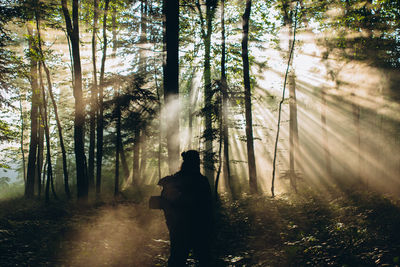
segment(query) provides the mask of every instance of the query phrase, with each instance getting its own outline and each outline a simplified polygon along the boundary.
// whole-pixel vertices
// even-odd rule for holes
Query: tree
[[[91,94],[90,110],[89,117],[90,115],[89,122],[89,148],[88,171],[88,175],[89,185],[90,189],[94,189],[95,183],[94,173],[95,151],[95,140],[96,122],[96,118],[98,97],[97,87],[98,89],[96,60],[97,44],[98,10],[99,9],[98,0],[93,0],[93,18],[92,41],[92,54],[93,76],[93,80]]]
[[[71,43],[73,64],[73,92],[75,100],[74,136],[74,144],[76,167],[77,193],[78,199],[87,199],[88,195],[88,181],[86,163],[86,159],[84,149],[84,134],[85,112],[85,108],[83,100],[82,87],[82,74],[79,47],[79,5],[78,0],[73,0],[72,15],[72,22],[66,0],[61,0],[62,9],[66,24],[67,32]]]
[[[103,93],[104,87],[105,65],[107,53],[107,47],[108,43],[107,36],[107,17],[109,5],[109,0],[106,0],[105,3],[103,19],[103,51],[101,63],[100,76],[100,83],[98,89],[98,103],[97,126],[97,143],[96,160],[97,158],[96,165],[96,194],[99,195],[101,191],[102,170],[103,148],[104,112],[104,108],[103,104],[104,100],[104,91]]]
[[[249,184],[251,193],[258,193],[257,179],[256,166],[254,150],[254,145],[252,116],[251,95],[250,72],[249,68],[248,47],[249,23],[250,14],[251,10],[251,0],[246,0],[246,6],[245,11],[243,15],[243,20],[242,27],[243,25],[242,46],[243,72],[244,81],[245,105],[246,131],[246,138],[248,162]]]
[[[169,172],[172,173],[178,170],[179,164],[180,141],[179,136],[179,111],[172,113],[169,109],[175,108],[171,105],[178,105],[179,97],[179,0],[164,0],[163,5],[163,15],[165,16],[164,47],[165,58],[163,67],[164,97],[164,104],[167,110],[168,122],[166,135],[167,137],[168,162]]]
[[[37,172],[36,169],[36,163],[39,132],[38,118],[39,116],[39,104],[40,98],[38,80],[37,74],[38,72],[38,65],[37,61],[34,56],[36,54],[34,41],[33,28],[29,21],[26,25],[27,29],[29,47],[30,69],[30,82],[32,90],[32,98],[30,118],[31,122],[30,131],[30,138],[28,159],[27,174],[27,178],[25,188],[25,197],[29,198],[33,198],[34,194],[35,176]]]
[[[214,17],[217,5],[217,1],[213,0],[206,0],[205,4],[206,8],[206,16],[204,21],[202,8],[199,0],[196,0],[196,6],[200,17],[201,29],[201,36],[204,43],[204,79],[204,126],[205,128],[204,133],[205,147],[203,163],[204,167],[204,174],[209,180],[211,186],[214,187],[214,163],[213,140],[212,113],[212,95],[213,97],[211,78],[211,40],[213,19]]]

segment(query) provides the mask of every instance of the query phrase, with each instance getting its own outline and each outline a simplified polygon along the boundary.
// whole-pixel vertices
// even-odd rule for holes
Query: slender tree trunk
[[[120,106],[119,93],[117,97],[116,110],[116,115],[117,119],[116,126],[116,140],[115,144],[116,148],[115,169],[115,177],[114,196],[116,197],[119,193],[119,162],[121,143],[121,111]]]
[[[49,185],[52,179],[53,175],[52,166],[51,155],[50,134],[47,117],[47,103],[45,95],[45,91],[43,81],[41,68],[43,64],[40,64],[39,67],[41,93],[42,97],[43,106],[41,116],[43,121],[45,137],[46,139],[46,151],[47,173],[47,177],[45,193],[45,198],[46,202],[49,202]],[[40,37],[39,32],[38,30],[39,42],[40,44]],[[53,192],[55,196],[54,188],[52,185]],[[39,188],[41,188],[41,184],[39,181]]]
[[[224,159],[223,168],[224,178],[226,186],[226,190],[231,190],[231,183],[230,179],[231,179],[229,159],[229,139],[228,116],[228,95],[227,88],[228,90],[227,82],[225,66],[226,58],[225,30],[225,16],[224,12],[225,8],[225,0],[221,0],[221,25],[222,29],[221,34],[222,43],[221,60],[221,79],[222,101],[222,114],[223,148]]]
[[[290,149],[289,147],[290,152],[289,163],[290,167],[289,168],[290,182],[293,189],[297,190],[297,181],[295,169],[296,156],[298,149],[298,136],[297,113],[297,109],[296,88],[295,71],[293,67],[293,58],[290,62],[289,83],[289,97],[290,95],[289,102],[290,111],[289,129],[290,127],[289,135]],[[289,57],[292,41],[292,20],[289,20],[287,24],[289,26],[288,37],[289,35],[288,53]]]
[[[213,140],[212,115],[212,101],[211,103],[212,96],[211,73],[211,65],[210,61],[211,55],[211,46],[212,24],[217,2],[216,1],[206,0],[206,17],[204,21],[202,10],[199,2],[197,0],[196,4],[200,17],[201,27],[201,33],[204,44],[204,105],[205,112],[204,127],[204,132],[205,148],[203,161],[204,169],[204,173],[206,177],[207,177],[212,188],[214,191],[214,163]]]
[[[116,3],[114,3],[114,4],[112,7],[112,47],[112,52],[111,57],[115,58],[117,50],[118,46],[117,33],[117,10]]]
[[[161,162],[162,142],[162,130],[161,132],[162,124],[162,118],[161,109],[162,111],[160,88],[158,84],[158,79],[156,61],[155,56],[153,61],[154,65],[154,77],[156,90],[158,105],[158,109],[159,115],[158,117],[159,121],[158,144],[157,159],[158,175],[158,179],[160,180],[162,176],[161,175]],[[155,52],[155,47],[154,50]]]
[[[43,125],[44,125],[42,114],[43,114],[43,104],[41,100],[39,103],[39,135],[38,140],[37,163],[37,172],[35,180],[36,185],[38,192],[37,191],[39,198],[41,195],[41,185],[40,187],[41,182],[40,178],[43,170],[44,152],[44,129]],[[40,88],[39,87],[40,92],[40,96],[39,96],[42,100],[42,93]],[[38,61],[39,65],[37,66],[40,66],[40,64]]]
[[[26,187],[26,164],[24,148],[24,120],[22,104],[22,95],[20,95],[20,111],[21,129],[20,147],[22,159],[23,177],[24,183]]]
[[[58,114],[58,110],[53,93],[50,72],[46,65],[44,60],[44,56],[41,44],[41,37],[39,25],[39,19],[36,13],[37,23],[37,29],[39,42],[38,43],[39,51],[42,59],[41,63],[46,74],[47,83],[49,95],[51,99],[53,106],[59,137],[60,144],[62,155],[63,168],[64,180],[64,187],[66,195],[69,200],[70,194],[69,183],[67,163],[66,157],[66,153],[60,120]],[[44,114],[47,114],[47,109],[45,106]],[[45,94],[44,90],[42,90],[42,94]],[[47,116],[46,119],[47,121]]]
[[[107,36],[106,32],[107,28],[107,17],[109,4],[109,0],[105,0],[105,6],[103,20],[103,51],[101,63],[100,76],[100,82],[98,90],[98,107],[97,130],[97,147],[96,156],[97,160],[96,164],[96,194],[99,195],[101,191],[101,182],[103,149],[103,139],[104,117],[104,108],[103,104],[104,100],[103,97],[105,65],[106,58],[107,52]]]
[[[78,199],[87,200],[88,194],[88,183],[86,163],[84,147],[84,134],[85,112],[85,107],[83,99],[82,86],[82,76],[80,55],[79,46],[79,0],[73,0],[72,21],[69,12],[66,0],[61,0],[63,13],[66,23],[68,35],[71,42],[73,61],[74,87],[75,108],[74,129],[74,145],[76,165],[77,185],[77,193]]]
[[[32,56],[30,59],[30,82],[32,90],[32,99],[30,119],[31,120],[30,139],[28,159],[27,174],[27,178],[25,189],[25,197],[30,198],[34,198],[34,190],[36,170],[36,163],[38,143],[38,126],[39,96],[39,92],[37,74],[38,71],[37,66],[37,62]],[[27,29],[29,46],[29,50],[33,52],[35,51],[34,42],[34,38],[32,26],[31,24],[27,23]]]
[[[144,74],[146,70],[146,66],[145,49],[147,41],[147,0],[141,0],[141,16],[140,29],[140,33],[139,62],[139,73]]]
[[[164,47],[165,61],[163,65],[164,79],[164,103],[167,108],[168,125],[166,134],[167,138],[168,164],[169,172],[173,173],[177,171],[179,167],[180,137],[179,136],[179,107],[176,113],[169,110],[173,106],[178,105],[179,97],[179,53],[178,49],[179,45],[179,0],[163,0],[163,15],[165,16],[164,35]]]
[[[97,39],[98,15],[98,8],[99,10],[98,0],[93,0],[93,18],[92,41],[92,53],[93,75],[93,81],[91,93],[90,111],[89,116],[90,114],[89,125],[89,149],[88,170],[89,190],[93,190],[95,186],[95,180],[94,176],[95,176],[94,170],[95,156],[95,140],[96,122],[97,100],[97,88],[98,84],[97,79],[96,53],[97,49]]]
[[[250,74],[249,71],[248,46],[248,41],[249,21],[251,9],[251,0],[246,0],[246,6],[245,11],[243,17],[243,24],[242,47],[243,71],[244,77],[245,99],[245,106],[246,128],[247,147],[248,161],[249,180],[250,192],[254,194],[258,192],[257,180],[256,165],[255,159],[254,148],[252,117],[251,96]]]

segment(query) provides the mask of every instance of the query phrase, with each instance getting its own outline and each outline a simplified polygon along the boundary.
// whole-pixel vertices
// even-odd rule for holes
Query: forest
[[[400,266],[400,0],[56,0],[0,0],[0,266],[167,266],[170,244],[163,211],[149,209],[149,196],[161,195],[158,180],[180,170],[182,151],[197,150],[201,157],[201,173],[207,177],[213,195],[215,224],[212,251],[216,266]],[[190,255],[186,265],[198,267],[198,261]]]

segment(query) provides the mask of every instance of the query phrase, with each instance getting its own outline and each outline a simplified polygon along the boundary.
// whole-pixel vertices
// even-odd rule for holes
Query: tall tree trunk
[[[50,133],[48,124],[47,107],[47,103],[46,99],[44,86],[43,82],[42,71],[41,69],[43,64],[42,65],[42,61],[39,65],[40,84],[42,100],[42,107],[41,116],[43,123],[46,142],[46,151],[47,173],[47,177],[45,193],[45,198],[46,202],[49,202],[49,187],[51,181],[52,183],[53,176],[51,156]],[[41,53],[40,44],[41,40],[40,37],[40,33],[38,30],[39,50],[42,56],[43,54]],[[53,184],[52,185],[53,193],[57,199]],[[41,188],[41,184],[39,179],[39,188]]]
[[[112,4],[112,52],[111,57],[113,57],[113,59],[116,55],[118,45],[117,34],[117,7],[115,2],[113,6]]]
[[[205,147],[203,163],[204,165],[204,173],[206,177],[207,177],[212,188],[214,191],[214,163],[213,140],[212,115],[212,101],[211,103],[212,96],[211,73],[211,66],[210,62],[211,52],[211,46],[212,24],[217,2],[210,0],[206,0],[206,17],[204,22],[204,20],[200,3],[198,0],[196,4],[200,17],[200,21],[202,26],[201,33],[204,44],[204,107],[205,111],[204,128],[204,133]]]
[[[89,116],[90,114],[89,125],[89,149],[88,170],[89,190],[92,191],[95,186],[94,170],[95,156],[95,140],[96,122],[97,100],[97,88],[98,84],[97,79],[96,53],[97,49],[97,38],[98,16],[98,8],[99,10],[98,0],[93,0],[93,18],[92,41],[92,53],[93,75],[93,81],[91,93],[90,111]]]
[[[229,139],[228,116],[228,95],[227,88],[228,90],[227,82],[225,65],[226,59],[226,55],[225,32],[225,16],[224,12],[225,8],[225,0],[221,0],[221,25],[222,29],[221,34],[222,41],[221,62],[221,79],[222,101],[222,114],[223,148],[224,159],[223,168],[224,178],[226,186],[226,190],[231,190],[231,183],[230,179],[231,179],[229,159]]]
[[[289,175],[290,179],[291,187],[297,191],[297,178],[295,170],[296,155],[298,150],[298,135],[297,112],[296,86],[295,71],[293,67],[293,58],[290,62],[289,82],[288,86],[289,90],[289,104],[290,112],[289,117],[290,115],[289,126],[290,129],[289,134],[290,152],[289,163],[290,167],[289,168]],[[289,57],[292,41],[292,21],[290,18],[286,25],[289,27],[288,35],[289,37],[288,52]]]
[[[140,36],[139,57],[139,73],[143,76],[146,70],[146,64],[145,51],[147,40],[147,0],[141,0],[141,13],[140,32]]]
[[[26,164],[24,146],[24,126],[25,128],[24,121],[23,111],[22,102],[22,95],[20,95],[20,111],[21,129],[20,147],[22,159],[23,177],[24,184],[26,185]]]
[[[158,108],[159,116],[158,115],[159,122],[158,143],[157,160],[158,176],[159,181],[162,177],[161,172],[161,162],[162,142],[162,130],[161,132],[162,124],[162,116],[161,112],[162,108],[161,100],[160,87],[158,84],[158,79],[156,62],[156,58],[154,56],[153,60],[154,66],[154,76],[156,91],[158,104]],[[155,44],[154,49],[153,53],[155,50]]]
[[[119,162],[121,143],[121,114],[120,103],[119,94],[118,92],[116,107],[116,115],[117,119],[116,126],[116,140],[115,144],[116,148],[115,169],[115,181],[114,192],[114,196],[117,196],[119,193]]]
[[[101,191],[101,183],[103,148],[103,139],[104,117],[104,108],[103,104],[104,100],[103,98],[105,66],[106,57],[107,53],[107,36],[106,32],[107,28],[107,17],[109,4],[109,0],[105,0],[105,4],[103,20],[103,51],[101,63],[100,76],[100,82],[98,90],[98,106],[97,129],[97,147],[96,156],[97,160],[96,164],[96,194],[99,195]]]
[[[37,171],[35,179],[35,182],[38,192],[37,191],[39,198],[41,195],[41,179],[40,179],[43,168],[44,152],[44,129],[43,125],[44,125],[42,114],[43,114],[43,104],[40,100],[39,105],[39,127],[38,134],[39,132],[38,141],[37,161],[36,163],[37,167],[36,169]],[[40,99],[42,99],[42,93],[39,87],[40,93],[39,91],[40,97],[39,95]]]
[[[248,41],[249,21],[251,9],[251,0],[246,0],[246,6],[245,11],[243,15],[243,22],[242,49],[243,71],[244,78],[245,98],[245,107],[246,129],[247,148],[248,164],[249,180],[250,192],[254,194],[258,192],[257,179],[256,166],[254,150],[254,144],[252,118],[251,94],[250,75],[249,70],[248,47]]]
[[[179,45],[179,0],[163,0],[163,15],[165,16],[164,35],[164,48],[165,60],[163,65],[164,93],[164,103],[167,108],[168,123],[166,136],[167,140],[168,162],[169,172],[173,173],[177,171],[179,167],[180,138],[179,135],[179,107],[176,113],[169,110],[172,106],[178,104],[179,98],[179,53],[178,49]]]
[[[79,0],[73,0],[72,21],[69,12],[66,0],[61,0],[62,8],[67,28],[68,35],[71,42],[73,61],[74,87],[73,90],[75,101],[74,135],[74,145],[76,165],[77,195],[79,199],[87,200],[88,194],[88,183],[84,145],[84,134],[85,112],[85,107],[83,99],[82,86],[82,76],[80,55],[79,46]]]
[[[53,93],[50,72],[45,63],[44,59],[44,55],[41,44],[42,40],[41,39],[41,35],[39,25],[39,20],[37,12],[36,14],[38,38],[39,39],[38,44],[40,54],[42,59],[41,64],[46,74],[47,83],[49,95],[51,99],[53,106],[58,131],[59,139],[62,155],[63,168],[64,180],[64,188],[66,195],[69,200],[70,194],[69,183],[67,163],[66,156],[66,151],[63,137],[62,132],[62,128],[58,114],[58,110]],[[45,106],[44,111],[45,116],[47,113],[47,109]],[[45,100],[44,95],[45,93],[43,88],[42,93]],[[47,124],[47,116],[46,118],[46,126]],[[51,163],[49,160],[49,166]],[[46,105],[46,103],[43,104]],[[50,168],[51,170],[51,165]]]
[[[25,189],[25,197],[30,198],[34,198],[34,189],[36,172],[36,165],[38,142],[38,131],[39,123],[38,125],[39,109],[39,89],[37,73],[38,73],[37,61],[32,57],[30,57],[30,82],[32,90],[32,98],[30,119],[31,119],[30,139],[28,159],[27,174],[27,179]],[[35,51],[33,29],[31,23],[26,23],[27,28],[29,47],[29,51],[34,52]]]

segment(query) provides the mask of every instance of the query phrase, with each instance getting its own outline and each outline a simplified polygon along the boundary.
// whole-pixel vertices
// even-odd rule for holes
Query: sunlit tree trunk
[[[42,101],[41,117],[42,119],[44,131],[46,142],[46,151],[47,173],[47,177],[45,191],[45,198],[46,202],[49,202],[49,193],[50,183],[51,183],[54,196],[57,197],[54,189],[53,180],[53,176],[51,156],[50,133],[48,124],[47,107],[47,103],[42,74],[42,69],[43,63],[42,61],[39,65],[40,84]],[[38,29],[39,51],[42,56],[40,45],[41,40],[39,31]],[[40,179],[39,180],[39,188],[41,188]]]
[[[156,91],[158,106],[158,110],[159,116],[158,114],[159,125],[158,138],[157,143],[158,141],[157,161],[158,175],[158,179],[161,179],[162,175],[161,174],[161,162],[162,142],[162,130],[161,132],[162,124],[162,119],[161,108],[162,110],[160,87],[158,84],[158,79],[157,70],[156,59],[154,56],[153,60],[154,66],[154,79],[155,83]],[[154,45],[154,49],[153,53],[155,51],[155,47]]]
[[[204,173],[208,180],[214,191],[214,163],[213,140],[212,115],[212,95],[211,72],[211,42],[212,28],[213,18],[215,13],[217,1],[206,0],[206,17],[204,21],[202,10],[200,3],[197,0],[196,4],[200,17],[202,38],[204,43],[204,75],[203,73],[204,81],[204,118],[204,132],[205,148],[203,161],[204,169]]]
[[[226,61],[226,54],[225,31],[225,0],[221,0],[221,25],[222,29],[221,34],[222,41],[221,62],[221,79],[222,101],[222,113],[223,149],[224,158],[223,163],[223,170],[226,189],[229,190],[231,189],[231,175],[230,171],[229,142],[228,114],[228,94],[227,90],[228,88],[227,84],[225,63]]]
[[[289,163],[289,173],[291,186],[297,191],[297,181],[296,174],[295,170],[296,156],[298,149],[298,135],[297,112],[296,85],[295,72],[293,66],[293,58],[290,62],[290,70],[288,78],[289,100],[289,109],[290,107],[289,115],[290,119],[289,120],[289,138],[290,146],[289,148],[290,152]],[[288,34],[289,38],[288,49],[288,57],[290,54],[291,46],[293,42],[292,37],[293,32],[292,27],[292,21],[290,18],[287,23],[287,25],[289,28]]]
[[[45,63],[44,58],[44,54],[42,49],[41,42],[42,42],[41,37],[39,25],[39,18],[36,12],[37,29],[39,42],[38,41],[38,46],[41,57],[42,58],[41,63],[46,74],[47,84],[48,88],[48,92],[52,102],[55,115],[56,122],[59,136],[59,140],[62,154],[63,172],[64,176],[64,188],[67,198],[70,198],[70,194],[69,183],[67,163],[66,157],[66,153],[60,120],[58,114],[58,110],[53,93],[50,72]],[[49,162],[51,176],[49,177],[53,178],[52,171],[51,161],[47,161]],[[46,103],[44,103],[44,114],[47,116],[47,110]],[[43,101],[45,100],[44,96],[45,92],[42,87]],[[46,120],[45,125],[47,125],[47,117],[45,119]],[[48,152],[50,155],[49,151]],[[53,191],[54,193],[54,188]],[[42,81],[42,77],[41,78]]]
[[[117,34],[117,7],[115,2],[114,5],[112,7],[112,47],[112,52],[111,57],[115,57],[116,55],[118,45]]]
[[[89,126],[89,150],[88,169],[89,189],[93,190],[95,186],[95,175],[94,171],[95,165],[94,167],[95,157],[95,139],[96,123],[97,101],[97,89],[98,85],[97,78],[96,54],[97,46],[98,8],[99,10],[98,0],[93,0],[93,18],[92,41],[92,53],[93,75],[93,80],[91,93]]]
[[[97,143],[96,160],[97,158],[96,167],[96,194],[99,195],[101,191],[102,170],[103,148],[103,144],[104,112],[104,108],[103,104],[104,100],[103,98],[105,66],[106,57],[107,53],[107,32],[106,34],[107,26],[107,17],[109,4],[109,0],[105,0],[105,4],[103,20],[103,51],[101,63],[100,76],[100,83],[98,89],[98,99],[97,134]]]
[[[39,119],[38,140],[38,146],[37,155],[36,166],[37,164],[36,170],[37,170],[35,178],[35,182],[37,190],[37,193],[40,198],[42,190],[41,183],[45,181],[41,181],[41,174],[43,170],[44,152],[44,124],[42,115],[43,113],[43,106],[44,104],[42,100],[40,100],[39,105]],[[39,91],[39,98],[42,99],[42,92],[39,86],[40,93]]]
[[[61,0],[63,13],[66,23],[68,35],[71,42],[73,61],[74,86],[73,90],[75,101],[74,137],[74,145],[76,165],[77,194],[78,198],[86,200],[88,196],[88,183],[86,163],[84,147],[84,135],[85,113],[85,107],[83,99],[82,86],[82,76],[80,55],[79,46],[79,0],[73,0],[72,21],[69,12],[66,0]]]
[[[250,193],[258,193],[257,178],[254,148],[252,117],[251,96],[250,74],[249,70],[248,47],[248,41],[249,21],[251,9],[251,0],[246,0],[246,6],[243,18],[242,52],[243,66],[244,81],[245,95],[245,106],[246,128],[247,148],[249,179]]]
[[[145,52],[147,40],[147,0],[141,0],[141,13],[140,32],[140,36],[139,65],[139,73],[144,74],[146,70],[146,63]]]
[[[172,173],[177,171],[179,167],[180,138],[179,135],[179,107],[177,112],[173,114],[169,110],[174,105],[178,105],[179,97],[179,53],[178,49],[179,45],[179,0],[163,0],[163,14],[165,18],[164,33],[164,48],[165,60],[163,66],[164,92],[164,104],[167,108],[168,126],[167,124],[166,130],[169,172]]]
[[[37,74],[38,72],[37,62],[32,55],[30,58],[30,81],[32,92],[31,114],[30,115],[31,122],[30,131],[30,139],[28,159],[27,174],[25,190],[25,197],[30,198],[34,198],[34,190],[36,171],[36,163],[38,143],[38,134],[39,100],[40,102],[39,95],[40,97],[39,90]],[[26,23],[27,29],[29,47],[30,53],[34,53],[35,49],[34,44],[34,38],[32,25],[30,23]]]
[[[20,114],[21,128],[20,147],[22,159],[23,177],[24,184],[26,185],[26,163],[24,147],[24,127],[25,127],[24,123],[24,119],[22,103],[22,95],[20,95],[20,108]]]

